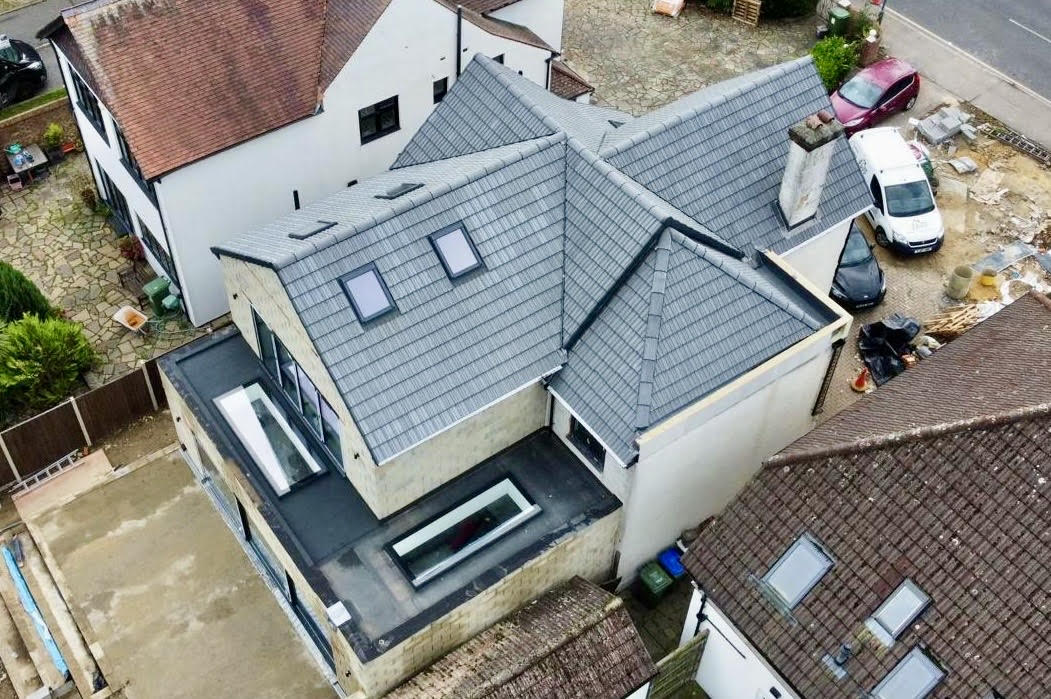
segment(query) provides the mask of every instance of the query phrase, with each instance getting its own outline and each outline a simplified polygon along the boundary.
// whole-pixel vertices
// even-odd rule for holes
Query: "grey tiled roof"
[[[790,346],[830,320],[826,306],[734,247],[722,228],[706,225],[707,211],[688,209],[597,155],[600,144],[618,134],[619,113],[559,99],[490,59],[477,56],[399,158],[399,166],[216,249],[275,269],[377,462],[385,461],[540,376],[557,371],[551,385],[624,462],[633,459],[636,434]],[[362,328],[340,287],[339,277],[373,261],[390,289],[398,311]],[[427,238],[431,233],[461,221],[481,253],[486,268],[454,283],[448,279]],[[402,182],[421,185],[396,199],[376,198]],[[303,240],[289,234],[317,227],[319,220],[336,224]],[[646,144],[637,134],[661,130],[648,127],[619,142]],[[786,125],[806,115],[808,105],[784,117]],[[786,150],[785,128],[771,148]],[[855,175],[862,196],[868,191]],[[779,103],[766,108],[781,114]]]
[[[829,99],[809,56],[709,87],[626,124],[607,137],[599,155],[739,248],[784,252],[872,205],[871,200],[846,141],[838,140],[816,219],[788,232],[775,206],[788,150],[786,131],[794,122],[821,109],[831,109]]]
[[[431,113],[394,163],[394,169],[424,162],[439,160],[563,131],[594,150],[605,135],[615,129],[609,121],[626,122],[632,117],[610,109],[568,101],[523,78],[496,62],[478,55],[469,65],[440,106]]]
[[[766,271],[692,241],[677,231],[665,229],[646,258],[572,347],[565,368],[551,380],[551,387],[625,464],[637,454],[633,441],[637,434],[754,367],[823,326],[828,320],[794,303],[768,277]]]

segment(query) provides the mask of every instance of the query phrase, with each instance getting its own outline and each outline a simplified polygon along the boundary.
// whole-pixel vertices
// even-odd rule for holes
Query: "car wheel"
[[[915,105],[917,98],[914,94],[909,100],[904,107],[904,111],[910,111]]]
[[[875,237],[877,244],[883,247],[888,247],[890,242],[883,228],[878,226],[875,230]]]

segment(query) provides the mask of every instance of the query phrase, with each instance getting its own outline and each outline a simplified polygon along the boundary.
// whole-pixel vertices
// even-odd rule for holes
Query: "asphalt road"
[[[1051,2],[1043,0],[887,0],[887,6],[1046,98],[1051,99]]]
[[[0,15],[0,33],[7,34],[10,38],[22,40],[36,47],[48,71],[48,79],[46,90],[63,86],[54,52],[48,42],[36,40],[35,34],[58,15],[61,10],[74,4],[76,0],[43,0],[27,7]]]

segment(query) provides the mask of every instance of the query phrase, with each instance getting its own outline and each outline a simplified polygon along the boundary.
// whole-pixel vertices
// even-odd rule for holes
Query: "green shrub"
[[[837,89],[852,69],[856,66],[859,56],[859,51],[857,45],[837,36],[829,36],[817,42],[811,52],[813,56],[816,68],[826,88],[830,93]]]
[[[6,410],[45,409],[67,397],[77,384],[80,374],[91,366],[95,359],[95,353],[78,324],[59,318],[41,319],[27,314],[23,319],[6,324],[0,331],[0,406]]]
[[[9,322],[19,320],[27,313],[42,318],[52,315],[52,310],[47,300],[32,281],[27,278],[19,271],[4,261],[0,261],[0,322]]]
[[[705,3],[709,9],[720,12],[729,13],[732,11],[734,0],[705,0]]]
[[[863,12],[852,12],[847,31],[848,40],[855,41],[865,40],[871,29],[879,29],[878,25],[867,15]]]
[[[762,17],[771,19],[795,17],[802,17],[816,13],[817,0],[763,0],[761,8],[761,13]]]
[[[41,142],[46,150],[56,150],[63,142],[65,138],[65,134],[63,126],[56,122],[51,122],[45,129],[41,137]]]

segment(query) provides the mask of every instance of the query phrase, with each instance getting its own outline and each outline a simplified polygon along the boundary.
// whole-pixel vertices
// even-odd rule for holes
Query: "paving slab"
[[[294,698],[334,697],[334,693],[270,592],[184,463],[175,448],[88,491],[63,506],[43,512],[27,523],[110,685],[132,699],[217,697]]]

